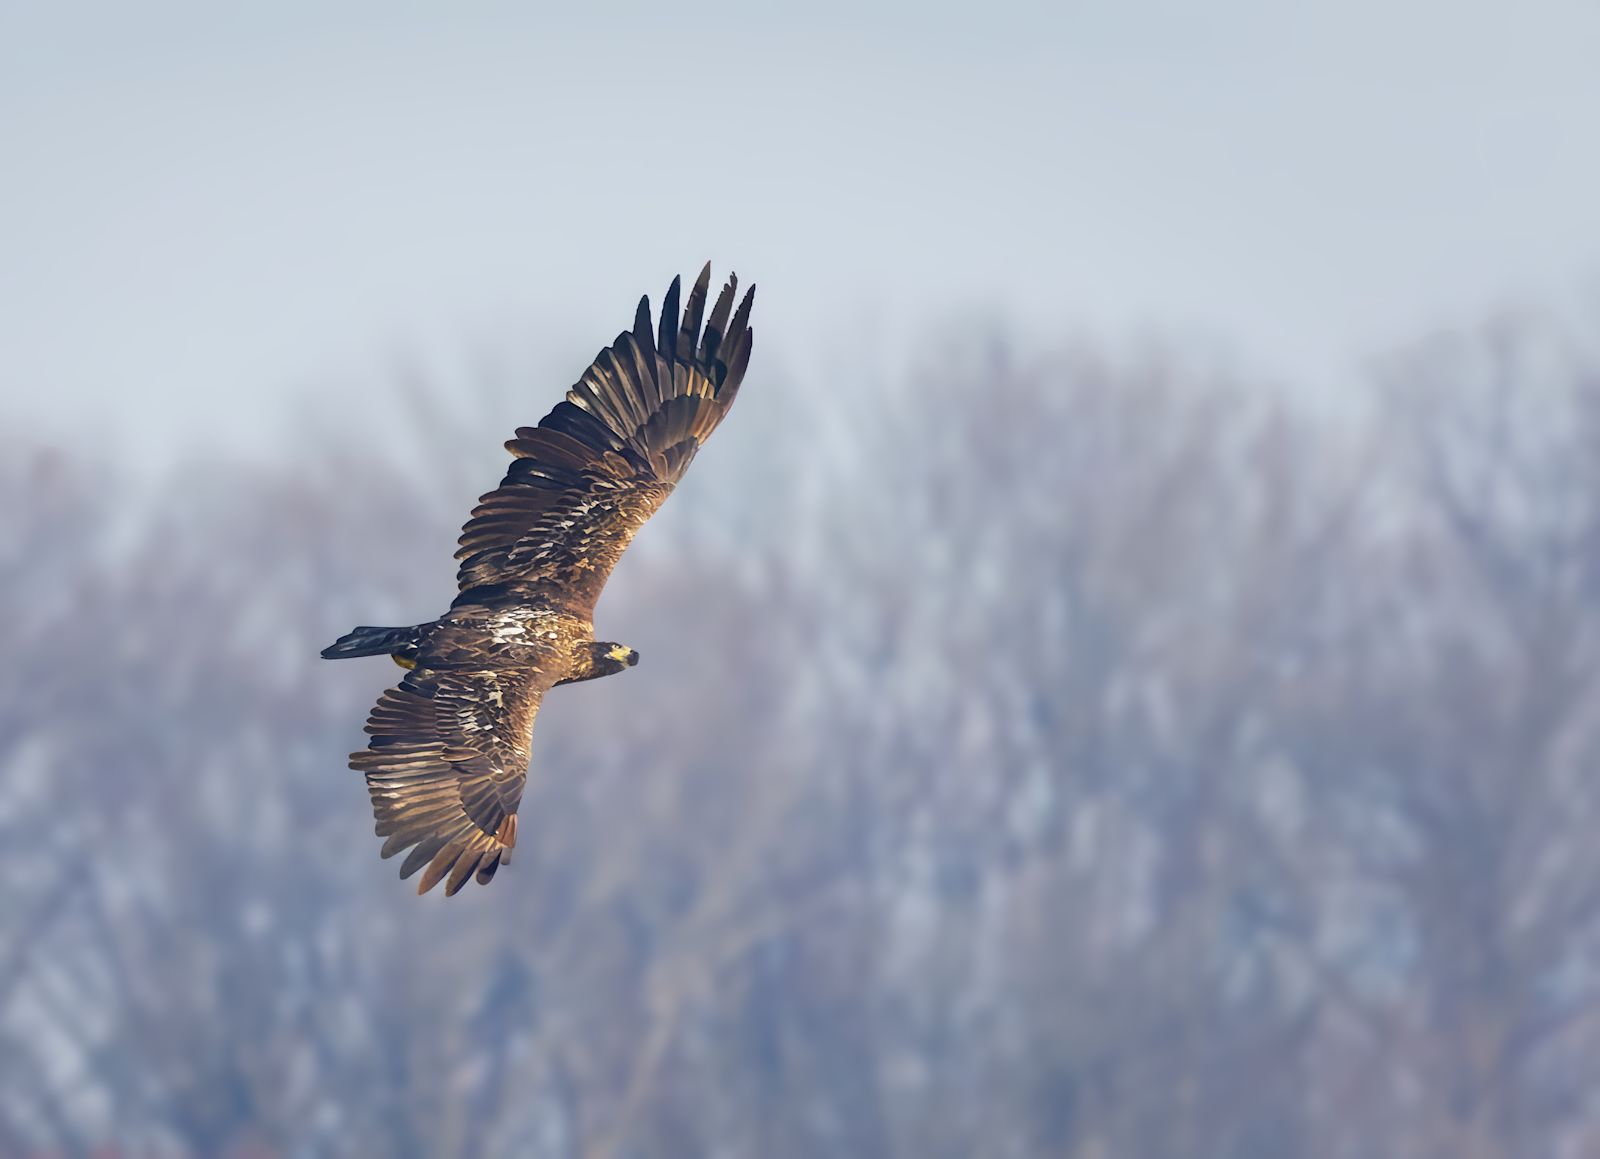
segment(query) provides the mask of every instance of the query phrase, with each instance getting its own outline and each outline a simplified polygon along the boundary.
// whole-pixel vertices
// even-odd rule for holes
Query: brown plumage
[[[438,620],[406,628],[357,628],[321,653],[326,658],[387,654],[411,670],[397,687],[384,692],[368,718],[369,748],[351,755],[350,766],[365,773],[386,858],[409,848],[400,876],[423,870],[419,893],[444,880],[447,896],[473,877],[486,883],[512,855],[535,715],[549,687],[620,672],[638,661],[632,650],[594,640],[591,615],[605,581],[635,533],[665,500],[734,400],[751,355],[753,286],[734,309],[738,279],[730,276],[707,317],[708,263],[679,312],[680,282],[674,279],[653,330],[648,298],[641,299],[633,328],[618,335],[538,426],[520,428],[506,446],[515,458],[498,488],[480,498],[459,538],[458,596]]]

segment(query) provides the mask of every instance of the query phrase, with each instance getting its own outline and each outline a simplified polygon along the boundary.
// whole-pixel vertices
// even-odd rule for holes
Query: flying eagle
[[[751,355],[753,286],[734,309],[738,278],[731,275],[702,326],[711,270],[706,264],[679,315],[680,280],[673,279],[653,333],[648,296],[641,299],[632,330],[619,334],[537,427],[521,427],[505,445],[515,457],[498,488],[481,497],[459,537],[459,594],[439,619],[406,628],[358,627],[321,652],[324,659],[388,654],[409,673],[381,696],[367,719],[368,748],[350,756],[351,767],[365,774],[385,859],[409,848],[399,872],[403,879],[422,869],[419,894],[442,881],[451,896],[471,877],[485,884],[510,857],[517,840],[517,812],[528,770],[532,726],[544,695],[552,686],[610,675],[637,664],[638,653],[620,644],[595,641],[591,616],[606,579],[636,532],[660,507],[733,403]]]

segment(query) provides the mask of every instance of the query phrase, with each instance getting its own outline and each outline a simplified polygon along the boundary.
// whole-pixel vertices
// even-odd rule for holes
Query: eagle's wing
[[[640,300],[634,326],[602,352],[560,403],[534,427],[520,427],[506,446],[516,457],[499,487],[481,498],[459,540],[459,603],[472,600],[474,588],[558,591],[567,607],[590,613],[609,574],[638,528],[656,511],[732,404],[748,363],[754,334],[748,325],[754,287],[733,310],[738,280],[731,276],[701,327],[710,275],[709,263],[699,276],[679,317],[680,282],[675,278],[664,301],[657,333],[652,332],[648,297]]]
[[[386,858],[412,846],[399,871],[403,879],[427,865],[417,892],[426,892],[447,875],[446,895],[454,894],[473,873],[484,884],[510,856],[517,836],[516,812],[526,782],[532,727],[543,695],[556,679],[535,668],[492,670],[431,670],[418,664],[398,686],[383,693],[368,718],[369,748],[351,755],[350,766],[365,773],[375,812],[377,835],[387,838],[380,853]]]

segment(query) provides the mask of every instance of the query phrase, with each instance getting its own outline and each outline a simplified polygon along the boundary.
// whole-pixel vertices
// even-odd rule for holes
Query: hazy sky
[[[74,423],[135,434],[134,456],[159,457],[186,440],[259,447],[286,437],[292,401],[314,387],[350,406],[383,405],[383,370],[400,353],[521,342],[564,372],[534,391],[530,419],[628,319],[635,297],[709,257],[759,282],[760,355],[804,375],[838,364],[840,348],[969,308],[1006,314],[1043,336],[1088,326],[1121,336],[1148,327],[1223,338],[1255,365],[1312,381],[1336,381],[1364,355],[1428,326],[1509,300],[1566,301],[1600,277],[1600,4],[1593,0],[1290,3],[1283,0],[885,6],[864,15],[852,4],[765,6],[332,3],[0,3],[0,413],[57,432]]]

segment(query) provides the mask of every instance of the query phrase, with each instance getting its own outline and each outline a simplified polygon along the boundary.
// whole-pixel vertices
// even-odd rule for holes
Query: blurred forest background
[[[1034,3],[601,4],[0,0],[0,1156],[568,1159],[1593,1159],[1600,1151],[1600,12],[1594,0]],[[735,412],[616,570],[597,614],[600,633],[641,650],[637,669],[551,693],[539,720],[516,860],[488,887],[420,899],[379,856],[365,785],[344,763],[393,665],[316,659],[350,626],[431,619],[451,597],[456,529],[505,468],[501,439],[545,413],[648,293],[710,260],[758,284],[755,357]]]
[[[135,504],[105,504],[123,483],[102,445],[50,451],[7,436],[0,527],[8,661],[0,671],[0,1154],[319,1155],[713,1156],[1580,1157],[1600,1150],[1600,779],[1600,332],[1522,315],[1443,335],[1377,364],[1370,384],[1334,417],[1171,353],[1029,347],[982,329],[947,328],[893,381],[845,367],[822,394],[759,360],[734,418],[625,560],[600,608],[601,629],[643,650],[633,673],[552,694],[540,721],[519,857],[490,887],[419,901],[378,856],[362,782],[342,765],[389,665],[319,663],[316,649],[350,624],[425,618],[450,592],[449,543],[494,451],[469,394],[413,383],[387,438],[360,442],[318,431],[296,465],[247,472],[197,460]],[[550,390],[512,376],[498,384],[542,414]]]

